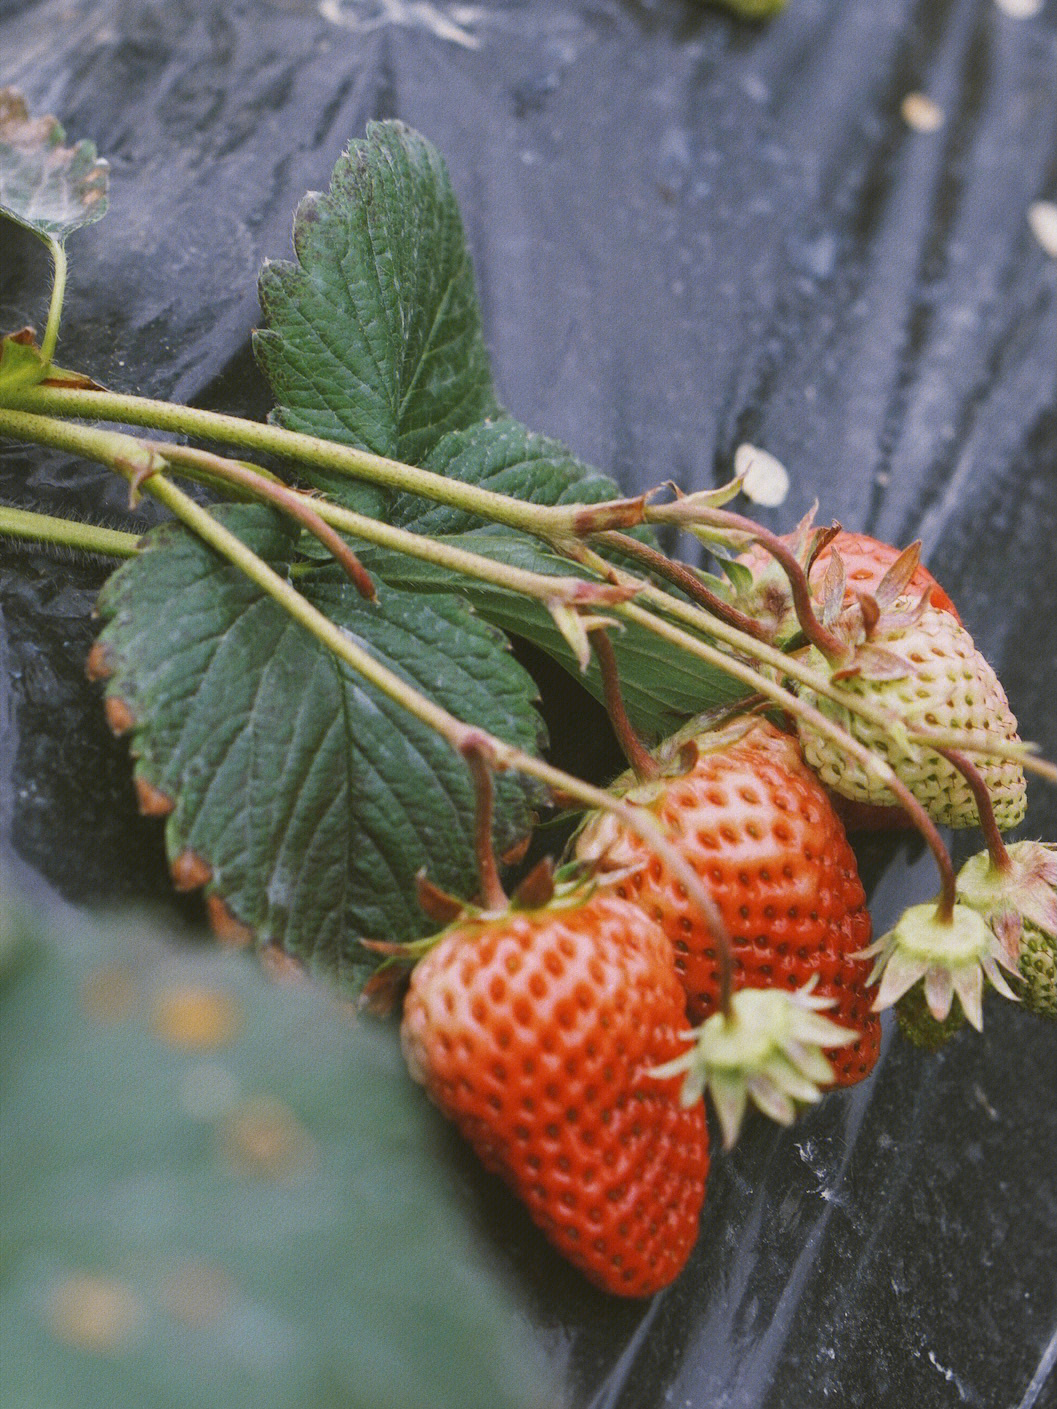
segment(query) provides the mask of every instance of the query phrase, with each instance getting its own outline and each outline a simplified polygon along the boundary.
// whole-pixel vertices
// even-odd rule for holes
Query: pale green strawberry
[[[964,1011],[961,1006],[952,1005],[947,1017],[941,1021],[936,1019],[929,1010],[922,982],[917,982],[895,1003],[895,1010],[901,1034],[915,1046],[927,1052],[935,1052],[947,1043],[965,1024],[966,1020]]]
[[[899,724],[978,737],[983,745],[999,739],[1018,742],[1017,725],[998,677],[952,614],[904,597],[892,604],[893,609],[867,614],[854,607],[837,626],[849,636],[849,656],[835,668],[813,647],[807,660],[814,669],[833,674],[845,691],[889,712]],[[951,762],[925,745],[912,743],[899,727],[885,730],[806,688],[801,697],[850,731],[852,735],[887,762],[936,822],[956,828],[979,825],[978,810],[968,783]],[[810,725],[797,721],[805,758],[828,788],[857,802],[889,806],[896,801],[885,784]],[[1026,805],[1025,777],[1019,761],[975,752],[964,738],[958,749],[971,757],[988,790],[998,825],[1005,831],[1022,821]]]
[[[1020,959],[1020,970],[1024,985],[1021,996],[1024,1006],[1032,1012],[1052,1020],[1057,1020],[1057,941],[1027,923],[1024,929]]]
[[[1020,997],[1026,1009],[1045,1017],[1057,1020],[1057,845],[1026,841],[1010,844],[1000,865],[994,863],[986,850],[970,858],[959,873],[957,884],[959,900],[978,911],[1018,967],[1022,982]]]

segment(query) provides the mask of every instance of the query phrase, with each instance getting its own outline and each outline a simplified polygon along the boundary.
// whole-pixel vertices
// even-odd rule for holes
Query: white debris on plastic
[[[1044,251],[1051,257],[1057,259],[1057,202],[1041,200],[1032,204],[1028,211],[1028,222],[1033,234]]]
[[[906,95],[901,105],[901,114],[907,125],[916,131],[924,133],[935,132],[941,128],[945,120],[944,110],[934,100],[919,92],[913,92]]]
[[[752,502],[764,507],[776,507],[785,501],[789,488],[789,474],[777,458],[768,452],[746,443],[739,446],[735,453],[734,462],[735,475],[743,478],[742,491]]]
[[[1009,17],[1016,19],[1025,19],[1032,18],[1039,14],[1043,8],[1044,0],[995,0],[995,4],[1000,11]]]

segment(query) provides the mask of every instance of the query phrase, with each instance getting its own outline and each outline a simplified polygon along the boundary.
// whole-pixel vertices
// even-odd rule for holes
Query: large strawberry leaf
[[[256,353],[277,397],[275,418],[287,426],[403,459],[444,475],[539,504],[596,502],[621,493],[612,480],[587,466],[558,441],[533,433],[500,410],[494,395],[472,271],[456,199],[444,162],[429,142],[400,123],[378,123],[339,160],[328,195],[307,197],[296,214],[294,239],[297,262],[265,265],[259,291],[267,327],[256,335]],[[740,693],[729,680],[643,632],[631,631],[615,644],[629,707],[638,726],[655,737],[676,721]],[[413,588],[460,590],[488,620],[531,640],[574,669],[568,645],[539,605],[404,560],[389,560],[396,581]],[[407,494],[385,495],[341,476],[312,472],[313,480],[339,500],[421,533],[450,536],[482,527],[472,515]],[[542,552],[533,540],[508,535],[495,546],[537,568]],[[571,571],[551,558],[555,571]]]
[[[444,888],[467,895],[476,889],[472,790],[465,764],[444,741],[350,671],[237,570],[174,524],[151,533],[143,552],[111,577],[99,602],[107,625],[100,638],[113,720],[131,721],[138,785],[151,798],[172,799],[166,841],[178,880],[204,881],[260,943],[275,944],[315,965],[357,981],[368,960],[358,938],[407,939],[426,928],[415,903],[414,875],[422,867]],[[503,637],[450,595],[420,597],[383,585],[376,603],[365,603],[348,582],[308,579],[301,584],[316,606],[410,684],[459,716],[531,751],[541,742],[532,682],[509,654]],[[231,505],[217,512],[257,553],[279,564],[293,557],[296,535],[267,510]],[[505,775],[497,786],[496,842],[505,848],[527,832],[535,793],[522,779]]]
[[[108,164],[98,157],[94,144],[86,139],[71,147],[64,146],[65,131],[53,116],[30,117],[23,96],[13,89],[0,89],[0,212],[41,236],[63,242],[74,230],[100,219],[107,211]]]
[[[505,1288],[486,1272],[444,1172],[441,1122],[410,1082],[391,1036],[351,1023],[338,1004],[311,985],[275,985],[237,956],[158,942],[153,924],[113,923],[104,934],[83,915],[70,915],[45,941],[22,934],[21,962],[0,987],[0,1185],[0,1314],[5,1328],[0,1400],[15,1409],[199,1409],[526,1409],[549,1401]],[[0,942],[7,931],[1,895]]]
[[[481,327],[473,274],[457,201],[442,160],[433,145],[399,122],[369,124],[365,140],[352,143],[336,165],[328,194],[309,193],[298,207],[293,230],[297,263],[266,263],[259,279],[259,294],[267,328],[256,334],[255,350],[278,398],[274,418],[284,426],[419,465],[443,434],[498,412]],[[316,480],[345,502],[364,504],[366,498],[350,480],[317,474]],[[388,496],[375,494],[372,506],[380,513]]]
[[[336,165],[328,194],[310,193],[299,205],[294,224],[295,262],[267,262],[262,270],[258,289],[266,327],[255,334],[255,352],[277,398],[273,419],[293,429],[349,444],[540,503],[574,499],[573,486],[582,482],[584,499],[595,500],[615,494],[616,485],[577,461],[564,446],[529,432],[502,413],[494,391],[472,267],[457,200],[444,161],[431,143],[399,121],[369,123],[365,139],[352,142]],[[338,499],[432,532],[466,528],[465,516],[427,512],[422,500],[387,495],[325,471],[311,471],[311,479]]]

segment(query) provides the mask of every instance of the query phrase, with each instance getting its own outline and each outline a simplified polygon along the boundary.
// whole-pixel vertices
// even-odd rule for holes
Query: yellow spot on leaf
[[[241,1006],[230,996],[218,991],[194,986],[166,988],[155,1001],[153,1016],[154,1031],[161,1040],[178,1047],[199,1050],[225,1046],[236,1038],[242,1026]]]
[[[288,1106],[273,1097],[260,1097],[242,1104],[226,1119],[221,1131],[222,1151],[225,1162],[233,1172],[244,1176],[268,1178],[288,1182],[298,1182],[309,1175],[315,1163],[317,1151],[314,1141]]]
[[[53,1334],[64,1343],[81,1350],[102,1354],[120,1350],[128,1342],[144,1317],[145,1307],[130,1288],[117,1280],[101,1276],[83,1273],[70,1276],[55,1287],[49,1300],[48,1319]]]

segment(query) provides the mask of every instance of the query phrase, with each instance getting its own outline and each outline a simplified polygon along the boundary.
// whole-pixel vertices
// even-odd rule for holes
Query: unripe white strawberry
[[[898,727],[885,729],[808,690],[801,691],[805,700],[849,730],[858,740],[886,761],[937,823],[970,828],[980,821],[970,786],[955,766],[939,753],[904,736],[897,724],[976,737],[985,745],[999,740],[1018,741],[1017,724],[997,675],[952,614],[902,597],[887,611],[865,619],[857,607],[845,629],[860,636],[860,641],[833,673],[845,691],[889,712]],[[828,788],[854,801],[890,806],[895,800],[886,785],[809,724],[797,722],[806,760]],[[999,827],[1007,830],[1022,821],[1027,803],[1023,768],[1015,759],[974,752],[964,740],[958,748],[971,757],[987,788]],[[816,670],[830,672],[830,663],[813,647],[808,661]]]

